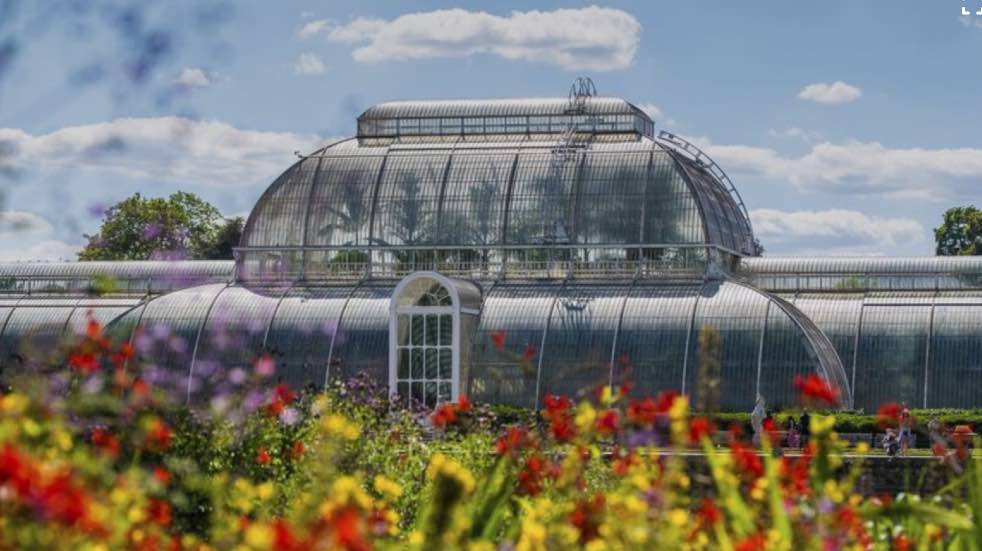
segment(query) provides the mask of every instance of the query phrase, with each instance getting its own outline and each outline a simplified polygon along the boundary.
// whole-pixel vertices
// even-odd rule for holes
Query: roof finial
[[[584,109],[587,98],[592,97],[597,95],[596,88],[592,80],[588,77],[584,76],[580,76],[574,80],[570,88],[568,96],[570,110],[579,111]]]

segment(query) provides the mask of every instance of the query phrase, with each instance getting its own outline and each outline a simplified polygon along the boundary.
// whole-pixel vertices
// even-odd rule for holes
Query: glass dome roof
[[[368,256],[373,250],[464,248],[483,251],[525,248],[591,247],[599,249],[632,247],[717,247],[737,256],[755,254],[751,226],[737,201],[710,171],[665,142],[649,138],[647,132],[603,134],[595,119],[589,129],[565,122],[566,133],[541,139],[510,134],[497,136],[484,125],[479,141],[465,134],[425,139],[416,136],[373,145],[354,139],[338,142],[298,161],[274,181],[251,212],[239,249],[240,265],[278,251],[275,269],[288,279],[316,274],[338,258],[338,252],[356,250]],[[365,111],[377,121],[417,112],[428,117],[441,108],[492,115],[520,105],[523,119],[534,120],[535,108],[541,108],[544,122],[566,99],[477,102],[431,102],[384,104]],[[641,117],[642,122],[651,122],[626,101],[600,99],[598,110],[621,108],[625,117]],[[242,273],[255,275],[255,267]]]

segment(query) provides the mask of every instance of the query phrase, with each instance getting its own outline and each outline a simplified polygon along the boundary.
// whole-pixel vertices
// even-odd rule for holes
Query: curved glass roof
[[[740,259],[738,274],[758,287],[781,292],[812,291],[848,292],[885,290],[912,291],[982,289],[982,257],[960,256],[936,256],[932,257],[837,257],[815,258],[789,257],[761,257]]]
[[[397,144],[385,147],[360,146],[354,141],[341,142],[300,160],[273,183],[250,213],[239,250],[241,278],[333,279],[352,263],[390,275],[434,267],[405,260],[406,250],[439,248],[448,259],[474,258],[506,262],[524,248],[576,249],[588,244],[597,257],[607,254],[624,256],[626,247],[636,249],[634,258],[641,258],[645,247],[717,247],[739,254],[753,254],[753,237],[735,201],[710,174],[648,138],[637,141],[584,143],[572,149],[567,161],[556,162],[556,142],[502,142],[422,144]]]
[[[758,390],[775,406],[794,404],[793,377],[816,371],[849,394],[848,381],[832,345],[793,306],[738,283],[722,282],[658,285],[638,283],[600,284],[553,281],[536,283],[485,282],[481,318],[474,337],[464,391],[474,399],[534,407],[546,393],[587,393],[601,383],[634,381],[637,392],[647,394],[671,388],[697,394],[696,374],[699,361],[698,333],[708,326],[720,332],[723,408],[742,410],[751,407]],[[269,353],[277,363],[277,377],[295,386],[322,385],[328,378],[347,378],[364,373],[382,383],[387,382],[389,309],[396,282],[368,281],[344,286],[247,288],[236,285],[209,285],[165,295],[132,310],[113,324],[116,333],[131,334],[141,359],[151,364],[151,380],[171,384],[197,402],[207,401],[219,388],[233,384],[227,375],[236,368],[248,369],[260,354]],[[493,345],[492,333],[505,334],[503,351]]]
[[[211,282],[232,280],[234,276],[235,261],[86,261],[82,262],[0,262],[0,294],[30,294],[71,293],[85,294],[96,288],[116,294],[155,294]],[[112,289],[106,289],[104,278],[111,279]]]
[[[851,382],[856,408],[874,412],[883,403],[905,401],[916,407],[941,407],[969,408],[978,406],[982,384],[982,297],[976,293],[954,292],[889,292],[847,293],[822,292],[786,295],[787,299],[808,316],[836,348]]]
[[[73,338],[83,335],[90,318],[104,326],[142,303],[143,297],[129,297],[95,298],[58,295],[38,296],[0,296],[0,370],[10,367],[16,369],[28,364],[28,369],[39,367],[56,358],[63,350],[60,346],[70,344]]]

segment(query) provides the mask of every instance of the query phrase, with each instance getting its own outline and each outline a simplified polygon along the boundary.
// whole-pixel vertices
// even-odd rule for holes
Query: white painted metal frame
[[[460,394],[461,302],[458,291],[452,280],[436,272],[425,271],[411,274],[401,280],[394,290],[390,301],[389,324],[389,353],[388,376],[390,397],[395,396],[397,387],[398,353],[398,318],[400,314],[410,315],[415,314],[452,314],[452,342],[451,401],[458,401]],[[447,289],[452,302],[452,306],[420,306],[416,305],[400,306],[399,299],[411,283],[424,279],[430,280]]]

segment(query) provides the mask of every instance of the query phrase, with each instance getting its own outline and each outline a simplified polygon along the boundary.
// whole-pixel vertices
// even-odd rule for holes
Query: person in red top
[[[901,410],[898,421],[899,427],[899,437],[901,448],[901,454],[905,456],[907,455],[907,451],[913,439],[912,427],[913,425],[913,419],[909,408],[906,403],[902,403]]]

